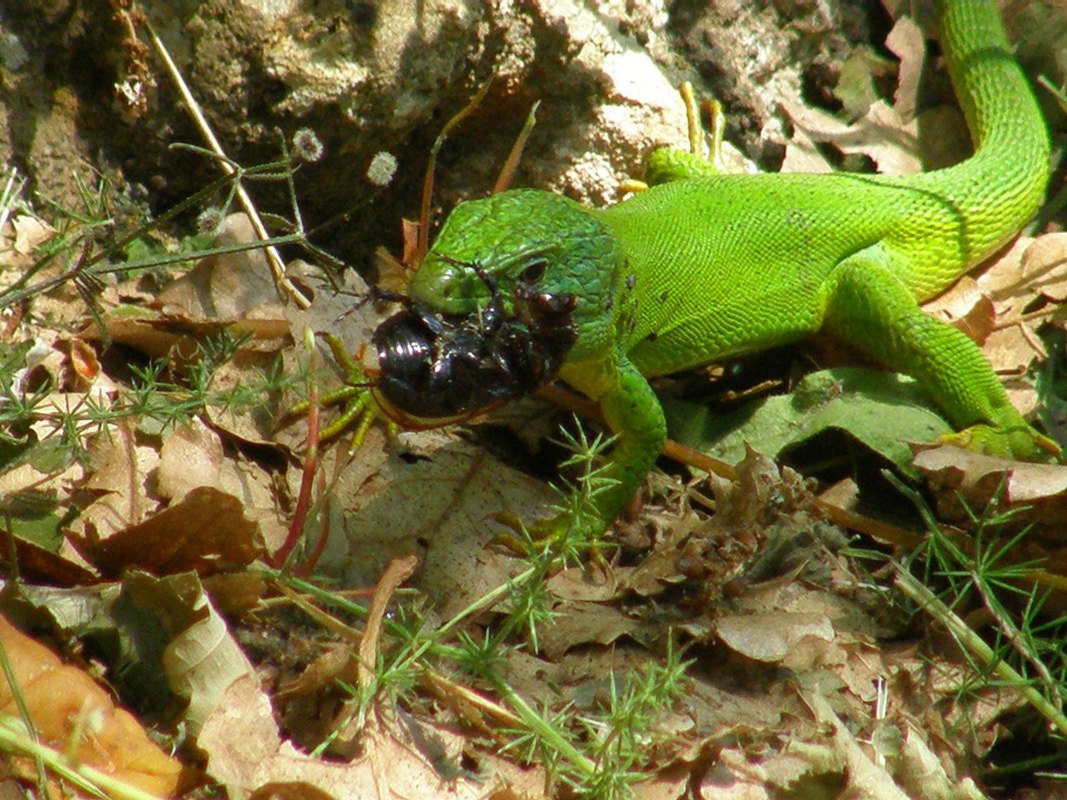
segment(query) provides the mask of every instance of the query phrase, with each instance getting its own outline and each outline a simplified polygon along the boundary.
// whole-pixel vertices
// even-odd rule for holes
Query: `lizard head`
[[[516,190],[457,205],[409,284],[407,306],[381,324],[373,336],[382,373],[374,392],[380,406],[395,420],[409,427],[432,427],[464,419],[521,396],[552,380],[568,357],[586,357],[610,342],[612,288],[617,254],[612,236],[589,212],[567,198],[540,191]]]

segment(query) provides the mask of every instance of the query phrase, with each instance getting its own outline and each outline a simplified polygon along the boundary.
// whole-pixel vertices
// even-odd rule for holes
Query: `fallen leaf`
[[[919,106],[918,97],[921,86],[921,78],[926,58],[926,46],[925,35],[916,23],[909,17],[904,16],[897,19],[885,42],[886,48],[898,57],[898,83],[894,98],[894,109],[904,119],[911,119]]]
[[[10,678],[0,681],[0,713],[9,718],[19,716],[19,707],[14,697],[14,687],[7,681],[12,679],[32,720],[37,735],[51,747],[67,749],[70,758],[94,767],[107,775],[156,795],[169,797],[176,794],[182,779],[182,765],[162,752],[149,738],[142,727],[133,716],[113,703],[111,696],[80,669],[63,663],[53,652],[15,628],[4,616],[0,615],[0,640],[11,668]],[[4,761],[21,776],[33,780],[37,774],[31,758],[23,763]]]
[[[159,464],[158,443],[141,441],[134,422],[130,419],[119,419],[104,433],[94,437],[90,446],[90,460],[89,473],[84,483],[85,488],[99,494],[97,499],[86,506],[77,523],[83,530],[91,526],[97,538],[105,539],[117,532],[140,523],[159,509],[163,501],[156,490],[155,474]]]
[[[656,632],[641,620],[628,616],[616,607],[594,603],[572,603],[565,605],[558,617],[540,627],[539,640],[546,656],[553,661],[558,661],[570,648],[592,643],[608,645],[622,636],[630,636],[639,641],[652,641]]]
[[[100,539],[91,525],[77,541],[79,548],[93,564],[106,574],[117,576],[124,570],[135,567],[159,573],[194,571],[212,572],[222,567],[248,564],[264,552],[258,525],[246,517],[241,499],[213,488],[202,486],[192,490],[182,499],[142,522],[117,531],[105,539]]]
[[[880,172],[897,175],[918,173],[922,166],[918,153],[917,123],[913,120],[909,122],[901,118],[900,114],[882,100],[874,102],[863,117],[852,124],[844,123],[828,112],[783,100],[782,106],[796,125],[815,141],[830,143],[845,153],[866,155],[874,161]]]
[[[829,621],[816,615],[780,613],[725,615],[715,620],[714,631],[721,641],[736,652],[759,661],[774,663],[781,661],[806,637],[811,636],[830,642],[834,633]]]
[[[302,788],[301,792],[320,792],[332,798],[420,798],[424,800],[478,800],[492,796],[501,786],[488,775],[477,783],[457,770],[446,774],[413,746],[407,733],[392,730],[383,724],[369,724],[361,738],[361,755],[349,763],[319,761],[298,751],[280,737],[273,719],[271,703],[253,678],[243,676],[231,683],[196,741],[207,757],[207,773],[234,797],[247,796],[250,792],[281,784]]]
[[[170,690],[188,703],[181,718],[192,735],[198,734],[206,720],[214,714],[228,686],[240,676],[254,676],[254,669],[230,633],[226,622],[215,609],[194,572],[160,577],[132,569],[124,575],[121,584],[123,598],[150,619],[155,637],[162,636],[165,644],[160,654],[160,664]]]
[[[269,264],[262,247],[209,256],[200,260],[192,270],[178,278],[160,292],[158,298],[163,305],[177,307],[183,316],[193,320],[232,321],[245,319],[252,315],[262,318],[281,319],[282,313]],[[243,212],[229,215],[211,246],[221,248],[254,243],[257,238],[248,217]]]
[[[18,214],[11,220],[15,233],[13,245],[14,250],[21,255],[31,255],[36,248],[53,237],[56,232],[47,222],[35,216],[27,214]]]
[[[509,530],[495,519],[506,510],[530,525],[552,513],[555,496],[546,484],[496,460],[489,452],[460,438],[454,430],[404,433],[388,445],[381,430],[372,430],[354,459],[341,447],[335,447],[322,457],[324,473],[336,476],[330,488],[329,525],[339,547],[329,547],[320,564],[321,573],[339,575],[343,586],[370,586],[390,561],[408,555],[417,555],[422,566],[412,582],[447,616],[455,613],[524,568],[526,562],[501,548],[487,545]]]

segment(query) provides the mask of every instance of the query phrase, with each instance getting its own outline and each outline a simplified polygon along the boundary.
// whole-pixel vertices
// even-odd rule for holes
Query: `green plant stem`
[[[1007,684],[1020,691],[1030,704],[1051,723],[1061,736],[1067,738],[1067,717],[1015,670],[995,654],[992,648],[932,592],[913,577],[900,564],[895,564],[897,575],[895,582],[896,587],[945,626],[965,651]]]
[[[63,754],[30,738],[21,723],[17,719],[8,716],[0,718],[0,748],[9,752],[23,754],[38,759],[54,774],[86,792],[98,797],[110,797],[119,800],[162,800],[157,796],[110,776],[88,765],[71,763]]]

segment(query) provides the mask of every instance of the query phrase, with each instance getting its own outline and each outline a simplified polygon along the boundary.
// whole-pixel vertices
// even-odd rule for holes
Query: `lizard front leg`
[[[587,362],[566,367],[560,374],[568,383],[597,402],[616,441],[603,474],[610,479],[609,485],[595,496],[593,514],[587,526],[591,534],[600,535],[633,498],[661,450],[666,439],[666,424],[660,403],[648,381],[624,355],[618,355],[610,361],[592,365]]]

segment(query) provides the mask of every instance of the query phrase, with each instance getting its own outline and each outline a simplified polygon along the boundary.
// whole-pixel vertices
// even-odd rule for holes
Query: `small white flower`
[[[392,180],[395,174],[398,164],[396,158],[390,153],[383,151],[377,153],[372,159],[367,170],[367,177],[372,184],[381,187],[388,185]]]
[[[321,141],[313,130],[309,128],[300,128],[293,136],[293,146],[296,154],[300,160],[310,163],[318,161],[322,156],[324,152],[324,147]]]
[[[222,210],[216,207],[207,207],[197,216],[196,223],[198,231],[203,234],[217,234],[221,229],[225,220]]]

